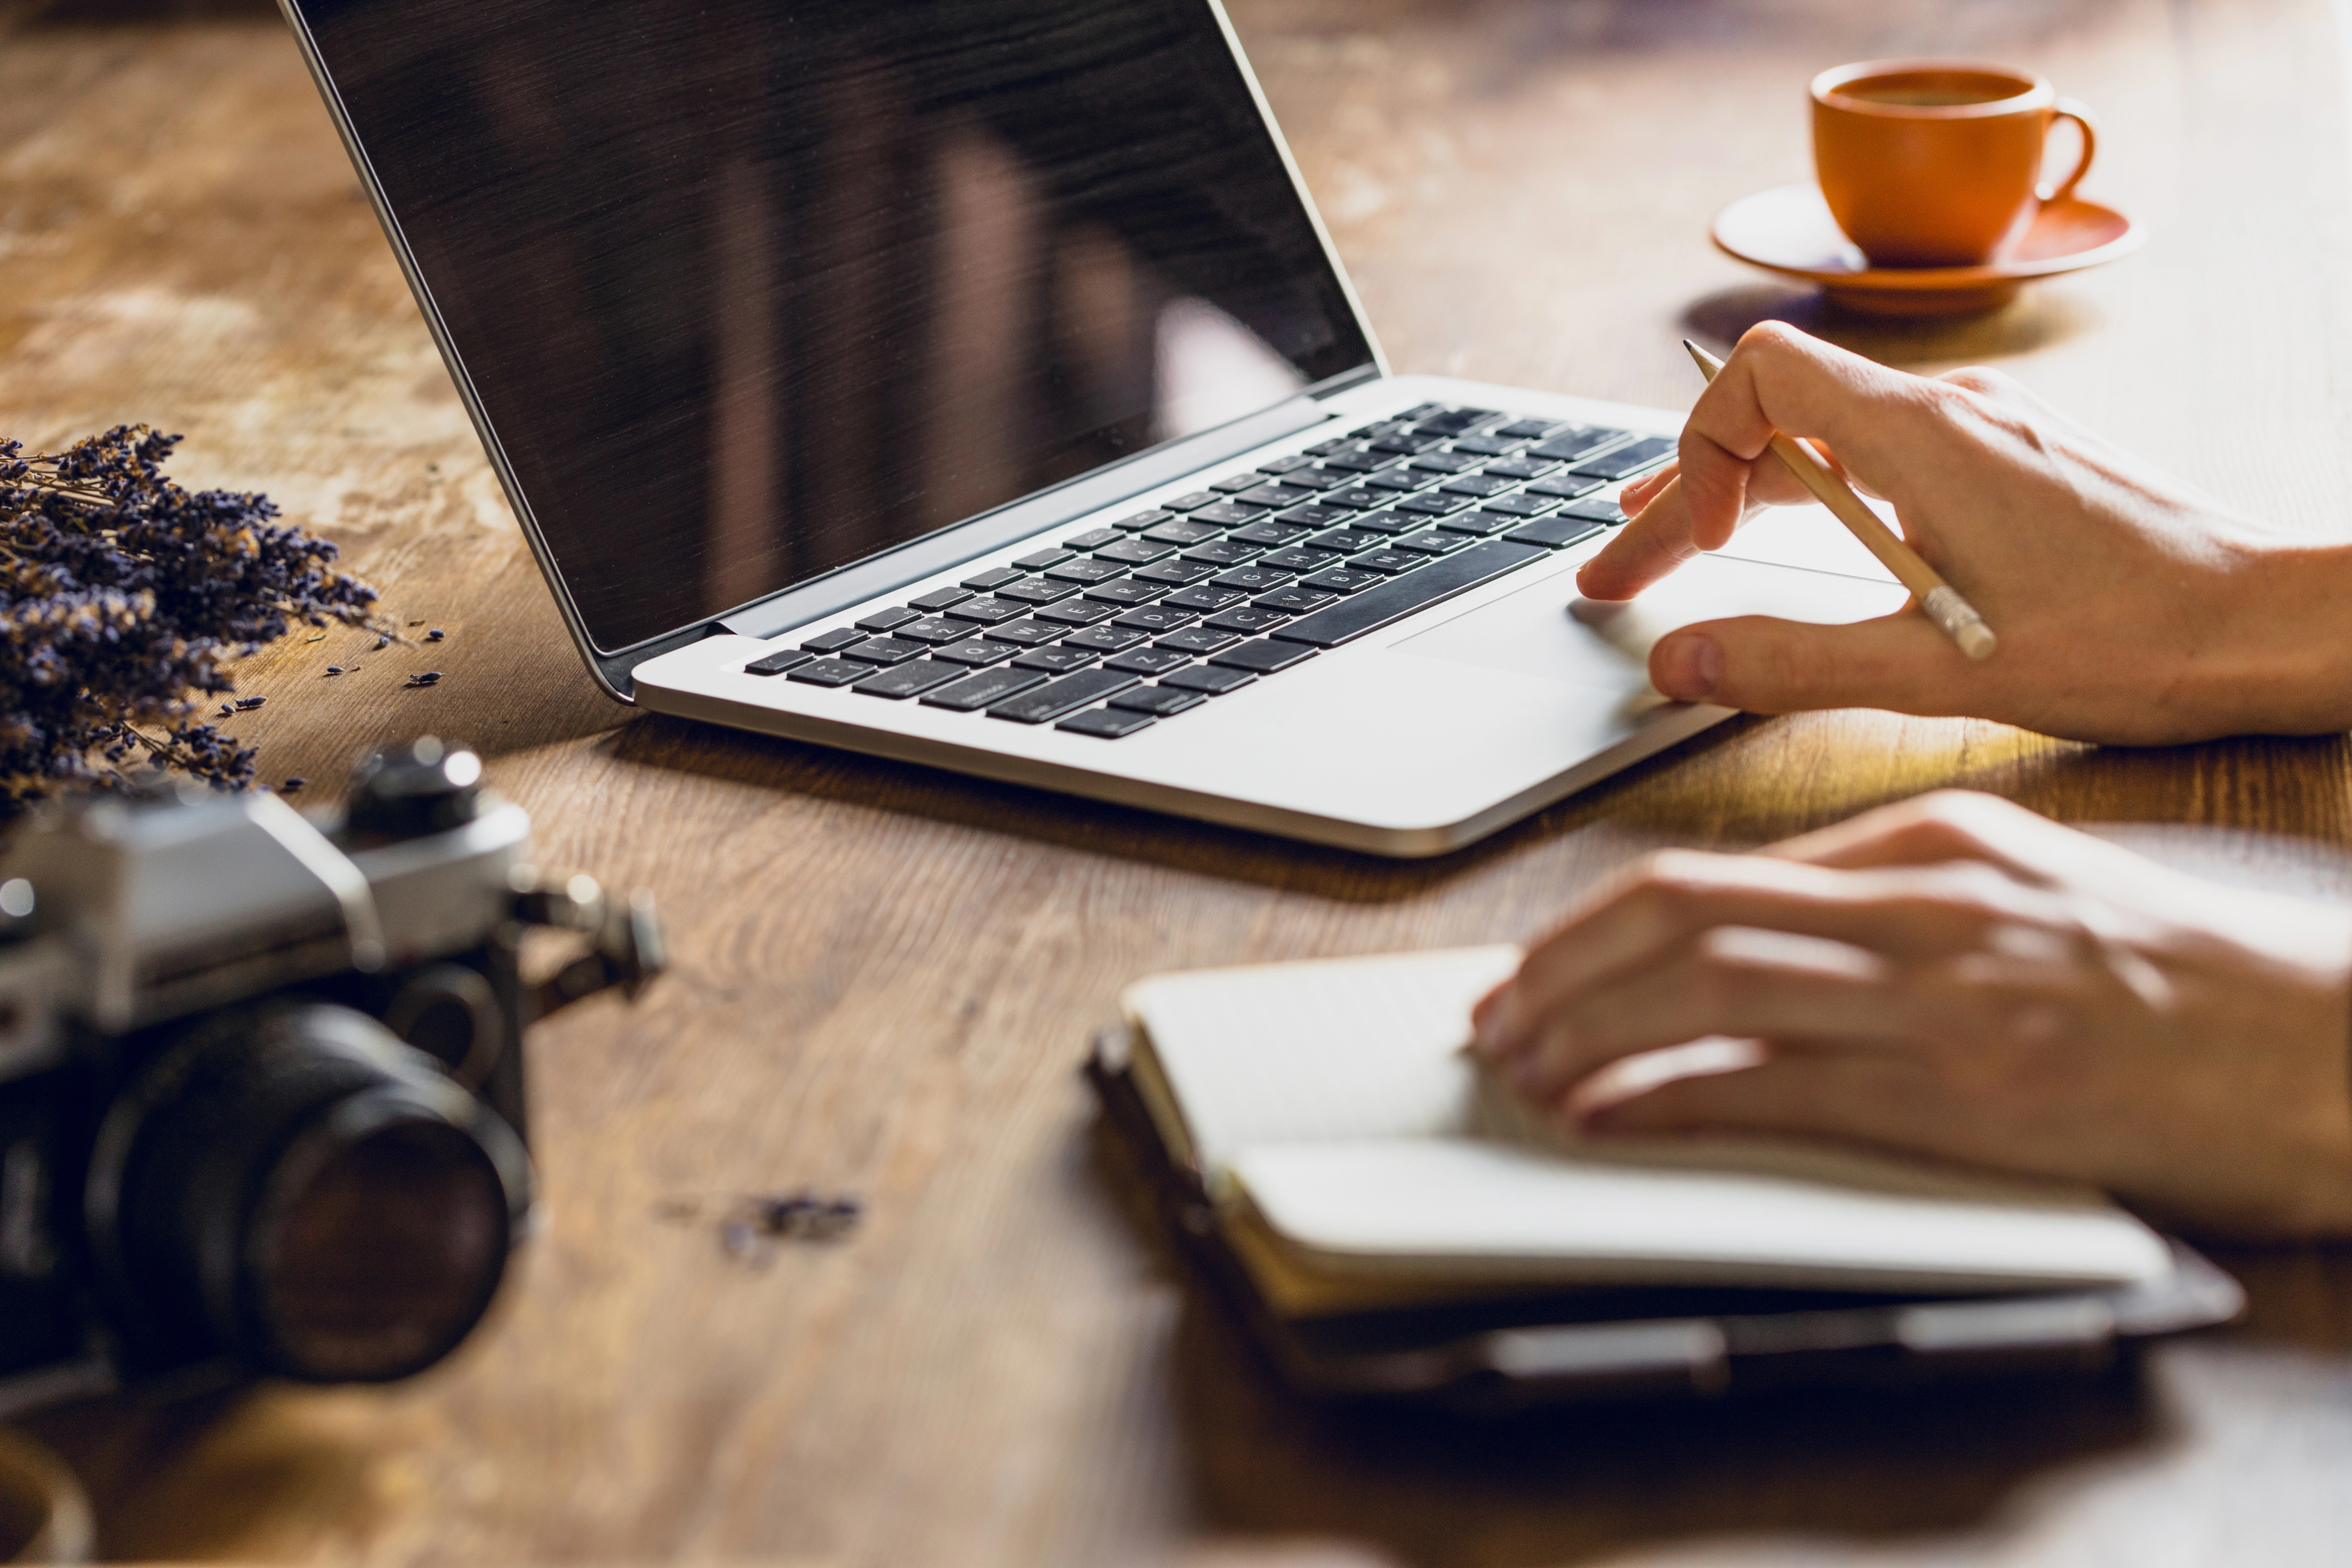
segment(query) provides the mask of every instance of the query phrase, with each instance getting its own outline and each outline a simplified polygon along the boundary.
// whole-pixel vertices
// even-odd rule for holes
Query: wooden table
[[[36,1424],[89,1479],[113,1556],[387,1563],[702,1558],[862,1563],[1413,1563],[2342,1564],[2352,1543],[2352,1255],[2310,1251],[2224,1253],[2254,1294],[2242,1328],[2165,1349],[2141,1381],[1897,1404],[1827,1398],[1769,1408],[1580,1413],[1499,1431],[1320,1415],[1286,1402],[1162,1253],[1073,1068],[1124,982],[1163,968],[1530,936],[1577,889],[1652,845],[1753,845],[1939,784],[1989,788],[2063,818],[2260,830],[2207,845],[2228,867],[2348,890],[2320,850],[2352,841],[2343,739],[2109,752],[1986,725],[1852,713],[1737,724],[1446,860],[1393,865],[635,714],[595,695],[572,654],[282,25],[241,5],[51,9],[0,7],[0,430],[46,443],[134,417],[185,430],[184,479],[268,489],[446,644],[373,656],[350,633],[265,653],[247,679],[270,706],[239,721],[272,780],[302,773],[323,798],[358,748],[422,730],[470,738],[539,824],[544,858],[656,889],[673,931],[677,968],[639,1007],[594,1003],[539,1033],[531,1059],[547,1219],[491,1325],[446,1367],[383,1392],[271,1391],[164,1409],[106,1401]],[[1395,364],[1680,407],[1694,391],[1678,335],[1715,343],[1776,315],[1915,369],[1991,359],[2118,439],[2276,519],[2328,530],[2352,512],[2352,223],[2341,47],[2326,0],[1234,0],[1234,15]],[[2146,254],[1969,324],[1889,327],[1841,319],[1710,252],[1705,224],[1722,203],[1807,171],[1802,83],[1849,58],[1934,50],[2031,63],[2099,109],[2106,132],[2092,189],[2148,220]],[[672,1196],[811,1184],[864,1194],[871,1218],[852,1239],[748,1267],[659,1209]]]

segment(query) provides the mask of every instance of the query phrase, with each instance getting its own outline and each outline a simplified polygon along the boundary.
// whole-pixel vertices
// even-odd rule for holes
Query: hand
[[[1627,599],[1702,551],[1720,548],[1757,509],[1812,500],[1766,447],[1774,429],[1816,439],[1863,489],[1892,502],[1907,542],[1983,615],[2000,640],[1990,659],[1970,663],[1916,609],[1851,626],[1819,626],[1754,616],[1703,623],[1661,639],[1650,656],[1651,680],[1666,696],[1767,712],[1853,706],[2000,720],[2062,737],[2136,744],[2179,742],[2232,733],[2328,733],[2352,727],[2352,547],[2296,538],[2252,521],[2103,443],[1998,373],[1975,369],[1929,380],[1880,366],[1774,322],[1749,331],[1696,405],[1682,437],[1679,464],[1629,489],[1622,504],[1635,518],[1580,574],[1579,589],[1594,600]]]
[[[2201,883],[1990,796],[1948,792],[1881,810],[1755,856],[1663,853],[1567,919],[1473,1013],[1478,1050],[1527,1094],[1595,1133],[1733,1130],[1837,1140],[2098,1185],[2167,1219],[2201,1228],[2279,1237],[2352,1236],[2352,911]],[[1639,1054],[1714,1036],[1761,1041],[1761,1063],[1602,1100],[1593,1095],[1612,1067]]]

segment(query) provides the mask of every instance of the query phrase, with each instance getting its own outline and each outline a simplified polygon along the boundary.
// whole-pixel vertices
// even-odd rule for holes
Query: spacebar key
[[[1551,553],[1544,548],[1494,539],[1459,552],[1271,632],[1270,636],[1328,649],[1399,619],[1421,608],[1475,586]]]

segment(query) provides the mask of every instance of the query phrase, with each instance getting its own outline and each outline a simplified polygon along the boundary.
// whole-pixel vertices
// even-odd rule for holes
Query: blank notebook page
[[[1471,1003],[1517,966],[1517,949],[1492,947],[1160,976],[1129,988],[1127,1009],[1146,1033],[1205,1171],[1232,1175],[1277,1233],[1334,1259],[1520,1271],[1547,1261],[1566,1276],[1832,1283],[1853,1288],[2006,1289],[2032,1285],[2113,1284],[2162,1277],[2172,1265],[2160,1237],[2093,1193],[1831,1149],[1759,1140],[1657,1140],[1579,1144],[1499,1097],[1462,1051]]]

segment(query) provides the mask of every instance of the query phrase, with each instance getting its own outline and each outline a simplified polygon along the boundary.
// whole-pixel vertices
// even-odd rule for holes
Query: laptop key
[[[1220,493],[1211,489],[1188,493],[1161,503],[1163,510],[1171,513],[1181,513],[1213,504],[1221,499]]]
[[[887,666],[902,663],[928,653],[928,647],[921,643],[887,637],[872,638],[843,650],[842,658],[860,663]]]
[[[1032,724],[1044,723],[1140,683],[1139,679],[1130,673],[1096,668],[1082,671],[989,709],[990,717]]]
[[[1399,502],[1395,510],[1401,512],[1420,513],[1428,516],[1443,516],[1469,507],[1472,503],[1472,498],[1438,492],[1430,492],[1406,498]]]
[[[1317,503],[1292,508],[1277,516],[1276,521],[1309,529],[1325,529],[1352,521],[1357,514],[1349,510],[1326,507]]]
[[[1410,456],[1440,445],[1444,438],[1444,433],[1421,434],[1406,430],[1397,430],[1378,437],[1370,443],[1373,450]]]
[[[1350,568],[1392,576],[1416,569],[1424,564],[1429,558],[1420,553],[1384,549],[1352,557],[1348,563]]]
[[[920,618],[920,613],[913,608],[892,607],[878,611],[860,618],[855,625],[858,629],[876,635],[888,632]]]
[[[1554,497],[1547,493],[1522,492],[1518,494],[1496,498],[1486,503],[1484,510],[1523,516],[1538,516],[1551,510],[1559,502]],[[1577,493],[1589,493],[1589,489],[1580,489]]]
[[[1544,546],[1549,549],[1563,549],[1602,531],[1605,525],[1596,521],[1562,515],[1531,521],[1507,536],[1511,541]]]
[[[1062,646],[1066,648],[1080,648],[1098,654],[1111,654],[1124,651],[1148,640],[1149,631],[1118,626],[1114,623],[1086,629],[1066,639]]]
[[[971,597],[971,592],[959,587],[950,587],[937,590],[909,600],[908,605],[917,610],[926,613],[936,613],[949,608]]]
[[[960,585],[975,593],[986,593],[1005,583],[1016,580],[1023,574],[1021,571],[1008,566],[991,569],[962,580]]]
[[[1191,622],[1199,612],[1186,607],[1167,608],[1164,600],[1161,605],[1142,606],[1124,612],[1108,624],[1112,626],[1155,633],[1171,630]]]
[[[1212,525],[1220,529],[1238,527],[1250,522],[1260,514],[1255,504],[1242,505],[1230,500],[1201,509],[1189,515],[1191,521]]]
[[[1368,450],[1342,450],[1324,457],[1325,468],[1342,471],[1361,474],[1379,471],[1400,460],[1398,455]]]
[[[1559,516],[1600,522],[1609,526],[1618,526],[1629,521],[1616,498],[1595,497],[1572,502],[1561,508]]]
[[[1087,600],[1126,607],[1147,604],[1169,591],[1162,584],[1123,578],[1100,584],[1086,589],[1084,596]]]
[[[930,616],[915,620],[898,626],[893,635],[901,639],[919,642],[934,647],[953,643],[971,637],[971,625],[945,616]]]
[[[1549,555],[1543,547],[1503,539],[1479,542],[1412,574],[1343,600],[1283,628],[1279,637],[1321,647],[1335,647]]]
[[[1248,597],[1248,593],[1238,587],[1225,586],[1212,583],[1199,584],[1168,595],[1160,603],[1160,608],[1184,611],[1198,614],[1213,613],[1231,606]]]
[[[1104,667],[1148,677],[1156,676],[1181,668],[1192,662],[1191,656],[1181,651],[1155,646],[1130,649],[1105,661]]]
[[[1121,539],[1121,535],[1117,530],[1097,527],[1060,542],[1063,549],[1078,552],[1091,552]]]
[[[1383,496],[1387,501],[1393,501],[1399,494],[1409,493],[1437,484],[1444,476],[1440,473],[1402,468],[1390,469],[1369,477],[1360,488]]]
[[[1179,545],[1191,545],[1216,537],[1221,531],[1211,525],[1195,521],[1178,520],[1156,526],[1143,532],[1140,537],[1153,542]]]
[[[1444,531],[1479,537],[1485,537],[1506,531],[1524,522],[1526,518],[1509,513],[1481,510],[1441,521],[1436,526]]]
[[[1097,559],[1129,565],[1147,564],[1173,552],[1173,545],[1156,542],[1139,537],[1124,537],[1095,552]]]
[[[1313,467],[1314,458],[1308,455],[1294,454],[1274,458],[1259,465],[1256,472],[1278,477]]]
[[[1594,477],[1573,473],[1564,473],[1535,482],[1526,493],[1540,497],[1573,500],[1588,495],[1601,488],[1605,481]]]
[[[1475,468],[1481,459],[1480,454],[1444,451],[1425,453],[1412,459],[1406,466],[1409,470],[1451,475],[1458,475]]]
[[[1270,508],[1280,509],[1311,502],[1316,491],[1306,487],[1295,487],[1277,482],[1266,482],[1250,489],[1240,492],[1233,498],[1235,501]]]
[[[1028,613],[1029,606],[1017,602],[987,595],[950,606],[948,613],[956,619],[989,625],[1014,619]]]
[[[1432,530],[1394,541],[1391,547],[1398,551],[1415,552],[1426,555],[1442,555],[1461,548],[1468,542],[1464,536]]]
[[[1349,523],[1353,529],[1382,535],[1393,535],[1415,531],[1426,525],[1426,518],[1389,510],[1358,514]]]
[[[1032,577],[1004,586],[996,591],[1000,599],[1013,600],[1030,605],[1051,605],[1078,593],[1077,584]]]
[[[1664,460],[1677,452],[1678,441],[1674,437],[1654,437],[1638,440],[1576,464],[1576,472],[1610,480],[1624,479]]]
[[[1018,655],[1012,662],[1013,668],[1062,675],[1091,665],[1100,657],[1095,650],[1065,647],[1054,647],[1028,650]]]
[[[1241,572],[1271,570],[1290,573],[1312,571],[1335,563],[1338,552],[1301,544],[1273,552],[1262,557],[1251,566],[1221,575],[1215,582],[1227,583]]]
[[[1013,644],[1023,647],[1033,647],[1053,642],[1067,635],[1067,627],[1030,619],[1024,619],[992,627],[983,634],[988,640]]]
[[[969,637],[964,640],[934,648],[931,658],[972,668],[992,665],[1012,657],[1017,650],[1013,645]]]
[[[1307,536],[1312,531],[1306,527],[1269,521],[1257,522],[1239,530],[1228,536],[1229,542],[1263,548],[1284,546]]]
[[[1175,671],[1161,679],[1160,685],[1212,696],[1222,695],[1254,682],[1255,676],[1246,669],[1207,665],[1200,665]]]
[[[1204,622],[1204,626],[1221,630],[1246,633],[1255,633],[1269,630],[1283,624],[1291,618],[1286,614],[1253,605],[1237,606],[1212,616]]]
[[[1514,458],[1489,464],[1480,471],[1490,476],[1524,480],[1538,478],[1555,469],[1559,466],[1556,461],[1521,458]]]
[[[1151,725],[1155,721],[1150,713],[1106,706],[1072,716],[1055,724],[1057,730],[1105,739],[1121,738]]]
[[[1239,635],[1202,626],[1189,627],[1157,639],[1154,647],[1200,656],[1214,653],[1240,640]]]
[[[1375,531],[1339,528],[1307,542],[1307,548],[1337,552],[1345,554],[1352,554],[1383,545],[1386,536]]]
[[[1040,573],[1074,559],[1070,552],[1057,549],[1046,549],[1034,552],[1014,560],[1012,564],[1028,573]]]
[[[1108,525],[1124,532],[1139,531],[1170,520],[1173,514],[1170,510],[1156,509],[1134,514]]]
[[[1109,700],[1108,707],[1166,717],[1202,705],[1206,700],[1202,694],[1179,688],[1161,686],[1145,686],[1117,695]]]
[[[855,684],[852,689],[862,694],[894,700],[914,697],[964,677],[967,672],[961,667],[926,659],[880,671]]]
[[[821,658],[787,672],[787,680],[825,687],[843,687],[874,674],[874,667],[835,658]]]
[[[1362,510],[1376,510],[1388,505],[1394,498],[1392,492],[1365,485],[1358,485],[1327,492],[1322,496],[1320,504]]]
[[[1328,603],[1336,595],[1328,592],[1294,586],[1257,597],[1251,602],[1258,608],[1279,611],[1287,615],[1302,614]]]
[[[1268,638],[1246,643],[1212,657],[1211,663],[1215,666],[1247,670],[1255,674],[1265,675],[1283,670],[1314,657],[1315,649],[1295,642],[1285,642]]]
[[[1483,474],[1472,474],[1448,480],[1441,488],[1442,493],[1468,496],[1475,500],[1488,499],[1515,488],[1517,480]]]
[[[1138,581],[1157,584],[1170,587],[1188,586],[1214,574],[1218,568],[1213,563],[1185,558],[1160,562],[1133,571],[1132,576]]]
[[[1125,569],[1117,563],[1092,558],[1080,557],[1071,559],[1046,570],[1043,574],[1050,580],[1074,584],[1085,586],[1121,575]]]
[[[1209,489],[1220,495],[1230,495],[1254,488],[1264,481],[1263,475],[1254,470],[1249,472],[1233,474],[1213,482]]]
[[[1562,422],[1528,418],[1515,421],[1501,427],[1493,434],[1500,437],[1521,439],[1538,440],[1545,439],[1570,426]]]
[[[1596,427],[1571,431],[1546,440],[1529,450],[1528,456],[1562,461],[1576,461],[1626,437],[1632,433],[1605,427]]]
[[[1453,450],[1487,457],[1504,457],[1515,451],[1525,443],[1524,438],[1514,438],[1493,433],[1461,437],[1454,443]]]
[[[1182,552],[1182,560],[1221,566],[1235,564],[1254,559],[1260,552],[1259,548],[1228,538],[1196,546]]]
[[[929,693],[920,700],[924,705],[967,712],[982,709],[1043,685],[1049,679],[1045,673],[1014,667],[983,673]]]
[[[783,673],[798,666],[812,662],[816,656],[804,650],[796,648],[778,651],[750,661],[743,668],[746,673],[760,676],[772,676]]]
[[[1207,585],[1252,593],[1264,592],[1281,585],[1297,574],[1291,569],[1260,563],[1236,568],[1218,575]],[[1318,557],[1313,563],[1318,567],[1322,563]]]
[[[865,634],[847,627],[832,629],[805,640],[799,647],[816,653],[830,654],[866,639]]]
[[[1383,575],[1376,572],[1342,567],[1332,567],[1302,579],[1298,586],[1331,594],[1347,595],[1362,591],[1386,580]]]
[[[1049,606],[1037,612],[1037,619],[1059,624],[1066,628],[1088,626],[1108,619],[1118,612],[1119,606],[1087,599],[1077,599]]]

